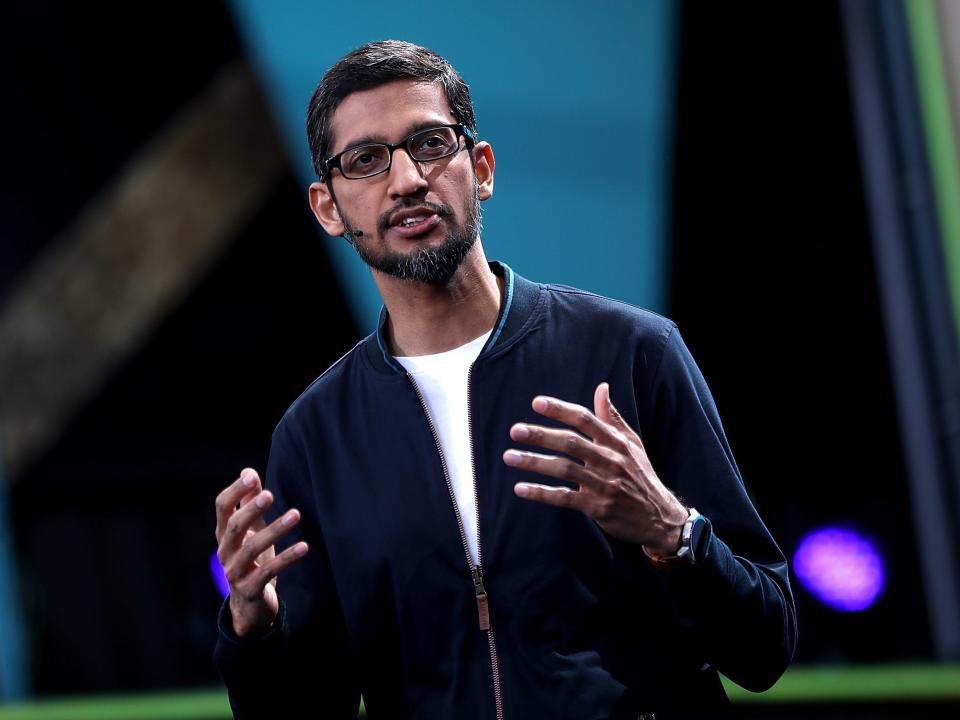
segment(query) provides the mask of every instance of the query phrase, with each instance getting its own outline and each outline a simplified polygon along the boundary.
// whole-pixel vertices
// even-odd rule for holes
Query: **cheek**
[[[456,204],[454,198],[461,197],[465,197],[469,199],[472,195],[474,183],[474,176],[471,169],[467,168],[466,170],[458,169],[454,170],[447,167],[442,173],[438,179],[437,185],[439,192],[443,193],[448,204]]]
[[[376,218],[378,214],[376,206],[367,198],[358,197],[342,204],[342,208],[349,218],[361,222],[365,221],[369,222],[369,218]]]

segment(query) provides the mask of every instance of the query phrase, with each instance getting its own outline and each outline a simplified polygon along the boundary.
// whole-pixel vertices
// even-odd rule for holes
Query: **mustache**
[[[453,216],[453,208],[448,205],[433,203],[428,201],[409,198],[403,198],[396,203],[393,208],[381,215],[378,221],[378,229],[381,236],[387,232],[392,224],[392,218],[397,212],[410,209],[422,209],[429,214],[435,214],[442,218]]]

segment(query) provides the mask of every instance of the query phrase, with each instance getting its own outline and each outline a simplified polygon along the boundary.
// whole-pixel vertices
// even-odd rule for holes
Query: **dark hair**
[[[373,88],[394,80],[403,79],[441,83],[448,103],[457,121],[467,127],[476,137],[476,123],[474,110],[468,87],[448,61],[427,48],[403,41],[385,40],[365,44],[344,56],[323,75],[310,100],[306,121],[306,130],[314,168],[319,178],[323,176],[323,163],[330,153],[331,137],[331,119],[339,104],[351,93]]]

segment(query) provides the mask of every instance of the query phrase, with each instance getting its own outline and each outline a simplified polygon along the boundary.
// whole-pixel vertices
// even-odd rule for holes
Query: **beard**
[[[453,208],[444,204],[437,204],[405,197],[390,211],[379,218],[377,240],[366,240],[367,234],[358,239],[349,231],[346,237],[365,264],[378,271],[401,280],[442,285],[451,279],[475,243],[481,228],[479,190],[478,183],[474,180],[472,196],[464,205],[464,223],[456,224]],[[423,208],[438,215],[448,228],[445,238],[438,247],[420,247],[409,253],[399,253],[387,248],[384,238],[390,226],[388,217],[397,211],[407,208]],[[341,213],[345,226],[349,229],[353,227]]]

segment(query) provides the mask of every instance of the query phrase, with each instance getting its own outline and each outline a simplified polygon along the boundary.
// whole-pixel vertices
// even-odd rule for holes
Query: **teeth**
[[[401,223],[402,225],[409,226],[421,222],[425,219],[423,216],[418,216],[414,217],[405,218]]]

